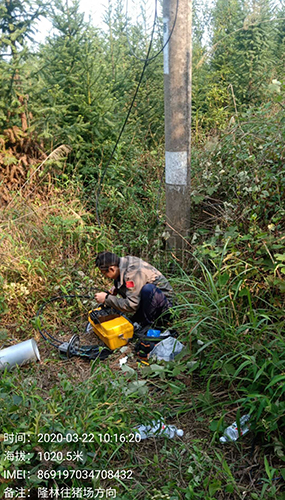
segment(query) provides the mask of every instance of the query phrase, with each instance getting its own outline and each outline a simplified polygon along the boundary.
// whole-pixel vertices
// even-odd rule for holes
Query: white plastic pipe
[[[5,368],[10,369],[18,365],[20,366],[34,360],[40,360],[40,356],[36,341],[33,339],[28,340],[1,350],[0,351],[0,371],[3,371]]]

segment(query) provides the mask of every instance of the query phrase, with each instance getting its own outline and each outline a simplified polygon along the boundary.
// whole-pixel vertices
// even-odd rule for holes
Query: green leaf
[[[253,363],[253,361],[251,357],[250,358],[248,357],[250,359],[248,359],[242,363],[236,371],[234,375],[236,378],[238,374],[247,366],[251,366]]]
[[[221,426],[221,421],[220,419],[218,420],[212,420],[209,427],[212,432],[214,432],[218,431]]]
[[[285,468],[281,468],[283,469],[280,469],[280,473],[284,480],[285,480]]]
[[[282,381],[285,381],[285,375],[277,375],[279,376],[275,376],[270,383],[266,386],[265,390],[269,389],[271,387],[276,384],[277,384]]]
[[[150,367],[152,372],[157,373],[161,373],[165,372],[166,369],[165,366],[163,366],[156,364],[151,364]]]
[[[215,480],[209,484],[209,493],[211,497],[213,497],[217,491],[221,489],[221,481],[219,480]]]
[[[11,398],[13,399],[13,403],[16,405],[18,405],[22,404],[23,400],[23,398],[21,396],[15,395]]]
[[[231,484],[230,484],[226,486],[225,491],[229,493],[233,493],[234,491],[234,486]]]
[[[136,371],[131,367],[126,364],[124,364],[121,366],[121,370],[125,373],[128,373],[130,376],[131,374],[131,376],[136,374]]]
[[[143,380],[138,380],[128,384],[127,388],[124,388],[124,391],[125,395],[129,395],[137,392],[139,396],[140,395],[144,395],[148,392],[147,381]]]
[[[275,254],[275,258],[280,261],[285,262],[285,253],[283,254]]]
[[[275,469],[271,467],[270,466],[268,461],[266,457],[267,456],[264,456],[264,460],[265,470],[268,477],[270,481],[271,481],[274,475],[275,471]]]
[[[223,273],[223,274],[219,276],[219,282],[221,286],[222,284],[222,286],[227,284],[229,280],[230,277],[228,273]]]
[[[234,375],[236,370],[235,366],[231,363],[228,362],[223,365],[222,370],[225,374],[230,375]]]
[[[234,479],[231,472],[231,471],[226,461],[227,460],[223,460],[222,465],[223,470],[228,474],[229,478],[231,478],[233,481]]]

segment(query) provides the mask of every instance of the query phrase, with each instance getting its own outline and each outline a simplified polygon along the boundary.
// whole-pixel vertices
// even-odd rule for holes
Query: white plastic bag
[[[184,345],[175,338],[174,338],[170,336],[166,339],[158,343],[149,354],[149,358],[153,357],[154,356],[159,360],[172,361],[176,355],[180,353],[184,347]]]

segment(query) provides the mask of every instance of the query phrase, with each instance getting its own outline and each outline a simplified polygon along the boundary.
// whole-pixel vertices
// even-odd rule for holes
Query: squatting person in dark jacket
[[[166,278],[156,268],[139,258],[132,256],[120,257],[110,252],[106,251],[98,254],[96,258],[96,265],[100,270],[104,276],[114,280],[114,286],[109,293],[99,292],[94,295],[98,303],[108,306],[125,313],[134,313],[131,319],[143,326],[150,324],[161,316],[164,319],[168,320],[170,313],[169,309],[173,306],[174,293],[172,288]],[[117,298],[118,293],[121,297]]]

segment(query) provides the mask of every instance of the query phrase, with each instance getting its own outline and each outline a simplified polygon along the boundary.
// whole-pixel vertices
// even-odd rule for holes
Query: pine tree
[[[1,88],[0,111],[0,125],[3,127],[14,123],[19,124],[19,117],[23,131],[27,130],[27,122],[25,98],[25,63],[29,55],[28,42],[33,40],[36,29],[36,22],[40,16],[45,14],[46,10],[42,2],[35,3],[30,0],[0,0],[0,69],[1,73],[0,80]]]
[[[40,137],[44,139],[49,147],[64,143],[72,146],[75,157],[74,161],[80,174],[85,177],[94,176],[94,165],[99,164],[101,159],[102,149],[111,132],[112,124],[112,97],[109,92],[108,83],[109,74],[105,59],[103,43],[97,30],[87,25],[84,21],[84,14],[79,11],[79,1],[74,1],[69,3],[67,8],[65,3],[57,0],[53,9],[52,19],[55,32],[53,36],[48,38],[44,46],[42,46],[38,56],[38,87],[40,91],[34,110],[37,128],[40,132]]]
[[[239,105],[247,105],[262,102],[276,62],[275,44],[276,28],[272,18],[274,13],[271,0],[254,0],[250,2],[243,0],[217,0],[213,10],[213,33],[212,42],[215,50],[211,62],[211,68],[216,82],[221,84],[224,89],[231,88]]]

